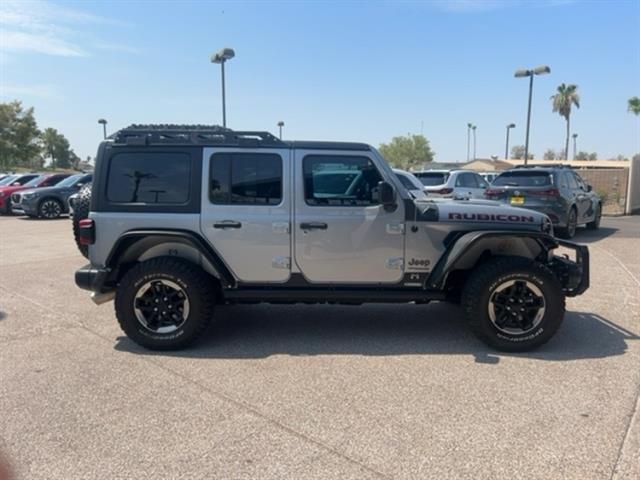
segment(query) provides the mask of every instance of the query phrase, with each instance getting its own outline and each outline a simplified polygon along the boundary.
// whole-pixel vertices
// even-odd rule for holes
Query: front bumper
[[[571,242],[557,239],[559,246],[575,251],[575,261],[570,260],[567,256],[554,256],[551,260],[549,266],[561,282],[565,295],[571,297],[580,295],[588,289],[590,284],[590,263],[588,247]]]
[[[75,281],[77,286],[82,289],[104,294],[104,285],[109,275],[110,270],[105,268],[99,268],[95,267],[90,264],[88,264],[75,271]]]

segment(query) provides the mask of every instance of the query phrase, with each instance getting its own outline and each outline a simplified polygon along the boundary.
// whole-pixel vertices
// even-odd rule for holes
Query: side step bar
[[[444,292],[419,290],[415,291],[399,290],[384,290],[338,289],[334,290],[320,289],[270,289],[264,288],[248,289],[232,289],[223,291],[224,299],[241,302],[307,302],[312,303],[347,302],[370,303],[391,303],[428,302],[434,300],[445,300]]]

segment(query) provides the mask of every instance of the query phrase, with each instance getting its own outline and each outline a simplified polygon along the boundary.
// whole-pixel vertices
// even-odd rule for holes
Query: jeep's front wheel
[[[482,264],[472,273],[465,286],[462,298],[462,303],[467,321],[473,331],[479,338],[492,347],[504,351],[526,351],[539,347],[548,341],[558,329],[563,319],[565,311],[565,298],[560,284],[551,271],[540,263],[521,257],[497,257]]]
[[[169,350],[183,348],[194,342],[206,329],[212,318],[215,301],[215,294],[211,278],[197,266],[178,258],[168,257],[158,257],[138,264],[126,273],[119,284],[116,292],[115,305],[116,315],[121,328],[130,339],[143,347],[155,350]]]

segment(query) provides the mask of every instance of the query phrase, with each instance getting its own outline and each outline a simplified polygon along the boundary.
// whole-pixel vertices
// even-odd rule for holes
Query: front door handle
[[[321,222],[302,222],[299,227],[303,230],[326,230],[329,226],[325,223]]]
[[[226,221],[217,222],[213,224],[213,228],[218,229],[238,229],[242,227],[242,226],[241,222],[234,221],[230,220],[224,220]]]

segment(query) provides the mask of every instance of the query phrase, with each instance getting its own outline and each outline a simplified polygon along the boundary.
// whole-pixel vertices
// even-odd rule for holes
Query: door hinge
[[[403,223],[390,223],[386,225],[386,232],[389,234],[404,234],[405,230],[405,224]]]
[[[290,257],[281,256],[277,256],[273,258],[272,262],[272,266],[273,268],[282,269],[290,269],[291,263],[291,261]]]
[[[404,258],[402,257],[391,257],[386,260],[386,268],[390,269],[399,270],[403,270],[404,268]]]
[[[273,223],[272,224],[272,230],[274,233],[281,234],[289,234],[290,232],[290,226],[289,222],[275,222]]]

